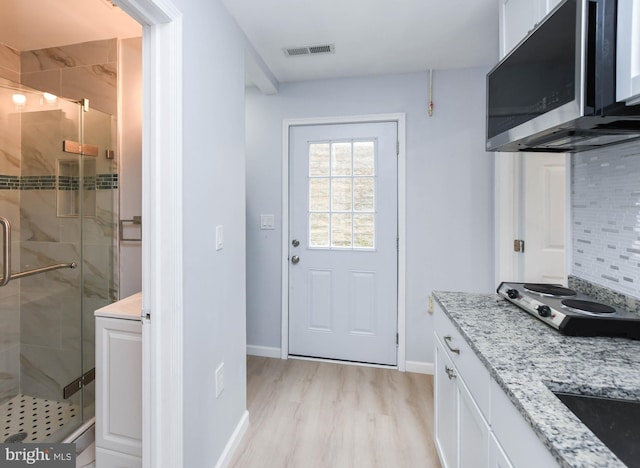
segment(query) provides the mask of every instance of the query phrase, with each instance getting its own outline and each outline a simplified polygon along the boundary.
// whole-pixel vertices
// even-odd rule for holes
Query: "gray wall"
[[[281,247],[282,119],[406,112],[407,122],[407,182],[405,187],[407,200],[407,327],[407,360],[433,363],[432,319],[428,312],[428,297],[432,290],[450,290],[488,292],[494,290],[493,233],[493,155],[484,152],[485,104],[485,69],[434,71],[434,116],[427,116],[428,76],[424,73],[281,84],[278,95],[264,96],[254,89],[247,90],[247,341],[249,345],[279,348],[281,320]],[[272,231],[259,230],[260,214],[276,214],[276,229]]]
[[[182,100],[183,106],[183,238],[184,306],[184,467],[214,466],[246,409],[245,306],[245,265],[244,58],[244,36],[218,0],[173,0],[182,14],[183,48]],[[215,398],[214,371],[222,361],[225,367],[225,388],[219,398]],[[224,249],[215,251],[214,233],[216,225],[224,225]]]
[[[632,143],[626,145],[572,155],[572,274],[576,276],[625,294],[640,298],[640,143]]]

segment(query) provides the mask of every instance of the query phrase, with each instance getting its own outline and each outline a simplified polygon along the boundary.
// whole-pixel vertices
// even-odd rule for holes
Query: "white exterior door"
[[[391,365],[397,364],[397,248],[398,244],[397,193],[397,122],[381,122],[377,123],[295,126],[290,130],[290,182],[289,199],[290,221],[289,248],[289,354],[295,355]]]
[[[525,242],[522,281],[531,282],[565,283],[565,195],[566,191],[565,168],[565,154],[528,154],[524,153],[523,157],[524,175],[524,231],[523,238]]]

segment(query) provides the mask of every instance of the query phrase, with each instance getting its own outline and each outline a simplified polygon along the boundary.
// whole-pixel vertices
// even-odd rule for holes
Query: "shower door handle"
[[[3,238],[3,245],[2,249],[3,253],[3,276],[0,282],[0,287],[4,286],[10,281],[11,277],[11,229],[9,220],[7,218],[0,216],[0,224],[2,224]]]
[[[63,268],[69,268],[73,269],[77,267],[76,262],[66,263],[61,263],[33,269],[11,274],[11,228],[10,223],[7,218],[0,216],[0,224],[2,224],[2,228],[3,244],[2,248],[3,264],[3,276],[0,280],[0,288],[8,284],[10,280],[17,279]]]

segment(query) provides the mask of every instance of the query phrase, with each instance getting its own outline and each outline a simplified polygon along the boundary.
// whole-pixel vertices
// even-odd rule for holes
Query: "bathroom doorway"
[[[141,27],[127,16],[136,28],[129,30],[113,18],[112,14],[126,15],[107,0],[51,0],[36,11],[31,3],[11,0],[4,4],[0,38],[0,214],[9,220],[12,228],[12,274],[52,265],[75,263],[76,268],[61,268],[27,277],[17,277],[0,289],[4,314],[0,318],[0,371],[6,378],[0,382],[0,418],[9,418],[23,410],[31,420],[5,424],[0,440],[59,442],[92,420],[94,410],[94,310],[119,299],[122,288],[120,283],[119,200],[121,184],[122,107],[119,102],[121,45],[126,42],[128,58],[135,57],[139,49],[137,68],[141,69]],[[128,120],[127,134],[140,133],[141,121],[134,125],[135,113]],[[139,238],[139,226],[128,227],[127,238]],[[13,101],[16,94],[25,96],[25,103]],[[80,30],[96,36],[74,36]],[[139,90],[137,107],[141,109],[141,94]],[[79,102],[85,97],[89,97],[89,105]],[[43,15],[47,23],[37,23]],[[129,251],[136,242],[128,241]],[[84,11],[91,4],[92,14]],[[128,93],[129,102],[136,97]]]

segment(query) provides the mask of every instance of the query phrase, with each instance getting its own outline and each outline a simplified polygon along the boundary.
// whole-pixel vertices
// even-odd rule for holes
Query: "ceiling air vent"
[[[335,44],[323,44],[321,45],[290,47],[283,49],[286,56],[291,57],[309,55],[326,54],[335,52]]]

